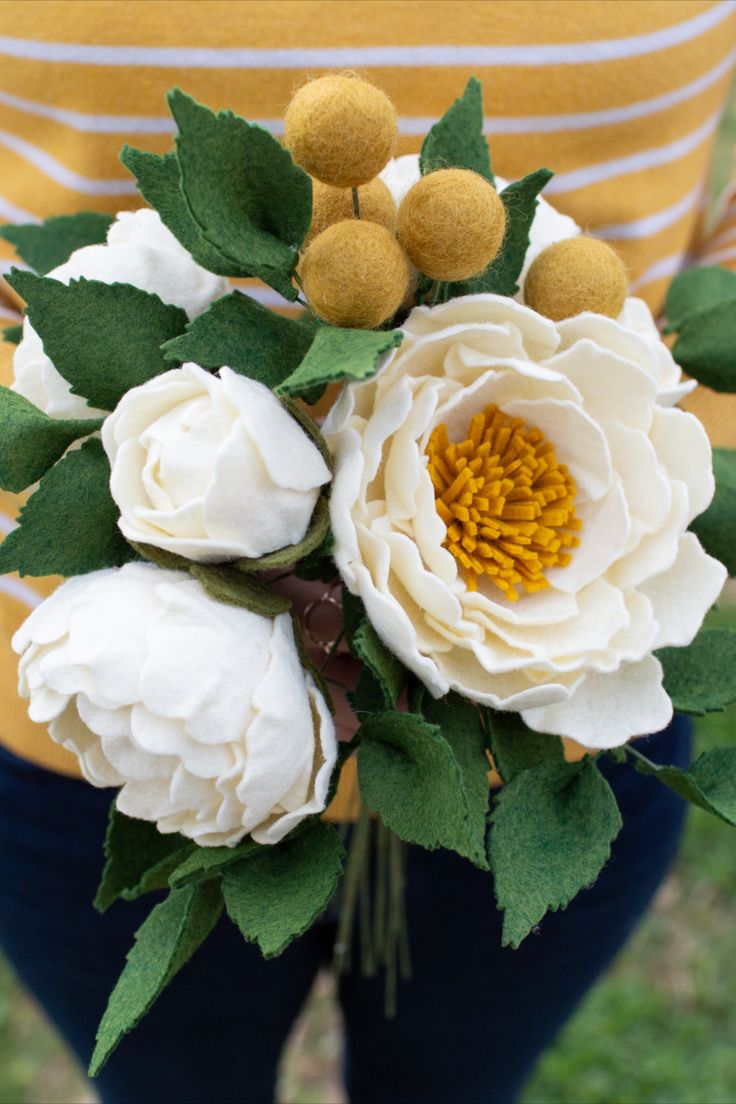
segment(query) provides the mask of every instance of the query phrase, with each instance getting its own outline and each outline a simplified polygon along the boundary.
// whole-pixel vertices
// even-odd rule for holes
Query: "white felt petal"
[[[665,467],[671,479],[682,481],[688,489],[689,501],[688,522],[703,512],[711,502],[715,489],[715,484],[712,467],[712,453],[709,441],[703,425],[693,414],[678,409],[657,409],[654,414],[650,436],[660,461]]]
[[[646,432],[650,424],[652,407],[656,397],[656,386],[651,377],[636,364],[606,349],[601,348],[592,340],[582,339],[547,362],[547,367],[565,375],[575,386],[582,396],[586,412],[597,421],[614,420]]]
[[[670,722],[673,713],[672,704],[662,685],[662,668],[656,657],[648,656],[637,663],[624,664],[616,673],[606,674],[589,673],[564,703],[521,712],[524,722],[536,731],[572,738],[586,747],[597,749],[620,746],[633,737],[659,732]]]
[[[654,649],[665,646],[686,646],[693,640],[699,630],[705,615],[718,598],[727,578],[727,571],[720,562],[706,554],[695,534],[688,532],[681,537],[676,560],[670,568],[642,584],[641,589],[651,602],[659,630],[653,644]]]

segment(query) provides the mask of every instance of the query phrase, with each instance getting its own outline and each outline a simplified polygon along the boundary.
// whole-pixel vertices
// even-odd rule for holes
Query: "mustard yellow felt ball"
[[[482,272],[497,255],[503,243],[506,224],[505,208],[494,187],[480,174],[465,169],[443,169],[425,175],[408,191],[399,208],[398,219],[398,234],[413,264],[424,275],[439,281],[454,281],[467,279]]]
[[[393,234],[383,226],[362,220],[351,219],[333,224],[316,237],[306,249],[301,263],[300,274],[305,294],[310,307],[320,318],[333,325],[369,329],[379,326],[393,315],[402,303],[408,285],[409,271],[406,256]]]
[[[294,160],[311,175],[324,183],[340,188],[357,187],[375,178],[393,155],[397,136],[397,118],[395,106],[381,90],[356,75],[346,73],[324,76],[307,83],[296,91],[285,114],[284,141]]]
[[[530,266],[524,285],[524,297],[526,304],[534,310],[554,321],[560,321],[588,311],[615,318],[620,314],[626,298],[628,286],[626,270],[618,254],[606,242],[590,237],[580,236],[552,244],[542,251]]]
[[[312,221],[304,245],[308,243],[330,225],[354,217],[353,195],[351,189],[341,189],[313,180],[313,206]],[[360,219],[380,224],[395,233],[397,212],[396,205],[388,188],[380,179],[377,178],[358,188]]]

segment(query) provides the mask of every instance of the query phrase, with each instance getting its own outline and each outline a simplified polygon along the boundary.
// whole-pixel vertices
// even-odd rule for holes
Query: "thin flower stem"
[[[359,196],[357,187],[352,187],[352,199],[354,215],[355,218],[360,219],[360,207]]]
[[[630,744],[625,744],[625,749],[630,755],[639,760],[656,772],[660,771],[660,766],[652,761],[635,748]]]
[[[335,654],[341,643],[345,635],[345,632],[343,628],[335,640],[331,644],[326,654],[319,667],[320,672],[323,672]]]

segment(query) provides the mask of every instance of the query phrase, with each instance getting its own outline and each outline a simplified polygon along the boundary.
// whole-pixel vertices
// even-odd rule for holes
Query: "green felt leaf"
[[[52,419],[24,397],[6,388],[0,388],[0,435],[3,445],[0,455],[0,488],[14,492],[21,492],[38,480],[64,453],[75,440],[93,433],[101,427],[103,419]]]
[[[456,100],[439,121],[433,125],[422,145],[419,164],[422,176],[438,169],[453,167],[469,169],[480,174],[493,184],[494,180],[488,144],[483,134],[483,107],[482,84],[474,77],[470,77],[462,97]]]
[[[688,647],[669,647],[655,652],[664,669],[663,685],[676,711],[696,715],[720,711],[736,701],[736,631],[727,628],[702,630]]]
[[[692,316],[700,313],[722,302],[732,301],[736,311],[736,272],[715,266],[703,266],[689,269],[675,276],[669,286],[665,302],[664,311],[667,321],[665,332],[677,331]]]
[[[0,226],[0,236],[14,245],[18,256],[38,274],[43,275],[66,262],[74,251],[82,247],[105,242],[110,225],[114,220],[113,216],[97,212],[80,212],[70,215],[52,217],[39,224]]]
[[[294,396],[301,396],[329,384],[346,380],[356,381],[370,378],[376,374],[382,357],[401,344],[404,335],[400,330],[388,331],[359,330],[325,326],[317,329],[313,342],[300,365],[277,388],[278,393]]]
[[[180,308],[165,304],[155,295],[126,284],[108,284],[86,279],[73,280],[68,286],[51,278],[14,270],[7,282],[27,301],[26,313],[43,342],[44,350],[60,374],[71,384],[73,393],[84,396],[98,409],[113,410],[125,392],[170,369],[160,349],[162,343],[185,330],[188,315]]]
[[[228,915],[248,941],[257,943],[266,959],[278,955],[297,937],[307,930],[328,904],[334,894],[343,865],[344,849],[336,829],[315,817],[297,836],[289,835],[277,845],[261,847],[258,853],[243,863],[227,868],[222,878],[222,890]]]
[[[125,1034],[133,1029],[150,1008],[161,992],[197,949],[214,927],[221,912],[222,902],[219,886],[215,882],[171,891],[166,899],[154,908],[135,935],[135,942],[128,954],[125,967],[112,993],[98,1029],[96,1046],[90,1063],[89,1074],[93,1077],[99,1073]]]
[[[707,510],[691,522],[691,528],[697,535],[707,552],[723,563],[731,576],[736,576],[736,449],[715,448],[713,452],[713,467],[716,484],[715,495]]]
[[[256,854],[261,846],[248,837],[234,847],[198,847],[189,855],[170,873],[169,883],[173,889],[189,885],[197,885],[221,876],[228,867],[240,863]]]
[[[310,555],[323,545],[329,531],[330,523],[329,506],[327,498],[323,494],[317,502],[308,531],[302,541],[274,552],[252,559],[243,559],[236,562],[237,569],[247,574],[287,567]]]
[[[347,693],[348,701],[353,712],[359,720],[363,720],[366,715],[383,713],[386,709],[386,697],[379,682],[367,667],[362,667],[355,688]]]
[[[703,753],[688,770],[670,766],[654,764],[639,755],[632,745],[626,748],[635,759],[635,767],[642,773],[655,777],[688,801],[717,816],[732,826],[736,826],[736,747],[725,747],[712,749]]]
[[[489,732],[490,747],[496,769],[504,782],[509,782],[521,771],[530,769],[545,761],[564,761],[563,745],[558,738],[545,734],[536,733],[526,725],[518,713],[487,710],[486,714]]]
[[[345,634],[348,645],[353,651],[353,640],[356,633],[367,617],[365,607],[362,601],[358,596],[351,594],[347,587],[343,586],[342,591],[343,618]]]
[[[488,763],[483,754],[482,734],[477,727],[466,735],[467,744],[456,751],[437,725],[411,713],[388,712],[381,715],[371,715],[363,723],[359,732],[358,778],[362,801],[380,816],[386,826],[403,839],[431,850],[442,846],[453,850],[486,869],[487,861],[480,839],[481,823],[485,826],[485,811],[480,818],[478,804],[479,779],[468,778],[468,770],[480,772],[487,790]],[[452,721],[452,730],[457,736],[457,725]]]
[[[299,322],[283,317],[240,292],[236,291],[216,301],[207,311],[188,324],[186,333],[166,343],[163,348],[165,358],[179,362],[191,361],[205,368],[214,369],[226,366],[273,389],[300,365],[312,342],[315,330]]]
[[[503,944],[517,947],[548,911],[565,908],[578,892],[593,882],[610,855],[611,845],[622,825],[620,814],[610,787],[592,760],[586,759],[576,764],[548,761],[519,773],[495,794],[488,850],[498,907],[504,911]]]
[[[293,163],[290,153],[266,130],[226,110],[216,114],[178,89],[173,89],[167,97],[179,131],[176,141],[183,191],[193,215],[208,240],[224,254],[273,287],[287,299],[294,300],[298,293],[291,279],[298,256],[298,250],[309,228],[312,210],[312,185],[308,175]]]
[[[22,338],[23,330],[22,324],[4,327],[2,331],[4,341],[14,344],[19,344]]]
[[[529,245],[530,232],[537,208],[539,194],[554,174],[546,168],[541,168],[510,184],[499,195],[506,209],[507,221],[506,233],[501,251],[488,268],[478,276],[458,284],[448,284],[448,297],[467,294],[488,293],[510,296],[515,295],[519,288],[518,281]]]
[[[486,736],[479,709],[472,703],[455,693],[438,700],[425,693],[422,702],[422,714],[430,723],[437,725],[450,746],[462,773],[464,799],[467,805],[466,827],[468,836],[473,846],[470,856],[474,863],[484,869],[488,868],[486,848],[486,830],[489,808],[489,796],[488,773],[490,766],[486,752]]]
[[[299,560],[294,569],[294,573],[298,578],[308,581],[319,580],[325,582],[330,582],[335,578],[336,569],[332,553],[334,545],[334,535],[330,528],[320,546],[310,553]]]
[[[18,527],[6,536],[0,548],[0,573],[19,571],[21,575],[43,576],[57,574],[68,576],[83,574],[100,568],[120,566],[137,556],[122,536],[117,525],[119,514],[109,490],[109,464],[99,439],[90,439],[55,465],[41,480],[39,487],[21,509]]]
[[[292,608],[288,599],[271,590],[258,580],[245,575],[234,567],[191,563],[188,569],[210,597],[228,604],[238,606],[265,617],[274,617]]]
[[[220,250],[208,240],[193,216],[181,187],[181,174],[178,160],[174,152],[158,155],[142,151],[125,144],[119,158],[135,178],[139,190],[150,206],[157,210],[163,222],[198,264],[215,274],[229,276],[244,276],[249,275],[245,268],[222,254]]]
[[[353,652],[367,666],[379,685],[383,694],[386,708],[394,707],[405,683],[406,672],[399,660],[388,650],[366,617],[352,636],[351,645]]]
[[[113,800],[111,804],[104,846],[106,861],[93,906],[102,913],[118,898],[132,900],[146,892],[167,887],[169,873],[181,865],[188,853],[196,846],[178,834],[161,834],[152,822],[130,818],[119,812]]]
[[[736,296],[685,318],[679,329],[678,337],[672,350],[673,357],[686,373],[706,386],[720,392],[736,392]]]

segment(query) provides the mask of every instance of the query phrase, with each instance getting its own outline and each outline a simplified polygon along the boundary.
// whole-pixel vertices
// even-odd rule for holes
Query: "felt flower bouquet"
[[[32,718],[75,755],[91,784],[116,788],[97,907],[167,889],[141,928],[100,1027],[93,1074],[212,929],[222,910],[267,955],[278,954],[325,910],[343,873],[346,835],[322,818],[343,772],[356,770],[363,812],[350,835],[340,926],[343,958],[357,901],[373,874],[389,878],[376,955],[394,972],[401,948],[402,842],[453,850],[492,875],[506,942],[516,947],[550,909],[560,909],[596,878],[622,823],[614,797],[596,762],[601,753],[631,764],[732,825],[736,823],[736,747],[710,751],[687,770],[653,765],[635,740],[666,726],[674,713],[720,710],[736,699],[736,634],[700,626],[736,562],[736,456],[711,449],[701,424],[674,404],[699,381],[723,391],[736,391],[736,275],[712,267],[678,276],[666,305],[667,327],[678,335],[671,354],[644,303],[630,296],[617,254],[538,198],[552,174],[543,168],[511,184],[494,177],[482,126],[481,89],[475,80],[428,134],[419,157],[393,159],[397,114],[382,92],[351,74],[334,74],[302,85],[286,112],[284,143],[229,111],[215,114],[177,89],[168,98],[178,129],[175,151],[160,156],[125,147],[121,156],[150,207],[109,217],[86,213],[0,230],[27,264],[7,279],[26,304],[26,320],[15,333],[15,383],[0,393],[0,485],[11,491],[33,490],[0,550],[0,570],[68,577],[19,629],[20,685]],[[348,695],[356,735],[337,742],[330,662],[348,648],[360,672]],[[322,602],[340,610],[340,628],[317,659],[306,620]],[[275,312],[228,280],[256,276],[299,310],[298,317]],[[314,598],[293,607],[286,578]],[[372,831],[381,843],[375,864],[367,851]]]

